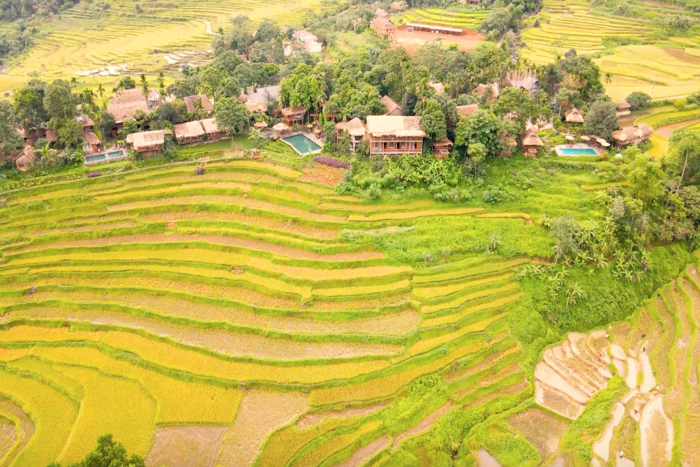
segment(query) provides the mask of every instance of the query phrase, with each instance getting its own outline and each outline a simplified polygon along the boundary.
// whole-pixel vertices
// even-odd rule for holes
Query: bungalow
[[[186,144],[201,141],[206,133],[200,121],[192,121],[175,125],[174,126],[174,130],[176,141],[180,144]]]
[[[387,18],[381,17],[377,17],[370,22],[370,28],[381,37],[387,36],[393,38],[396,34],[396,28],[394,24]]]
[[[362,120],[356,117],[347,122],[336,123],[335,127],[336,135],[336,141],[340,140],[345,132],[348,132],[350,143],[350,150],[354,153],[364,137],[366,132],[366,128]]]
[[[322,52],[323,48],[323,44],[319,42],[317,36],[310,32],[305,30],[300,30],[293,33],[292,37],[300,42],[302,48],[311,53],[318,53]],[[293,53],[294,49],[293,47],[290,47],[290,52],[289,54],[285,53],[287,55]]]
[[[304,107],[287,107],[282,109],[281,108],[282,118],[283,122],[287,125],[291,127],[295,124],[303,124],[304,119],[307,111]]]
[[[524,155],[527,156],[532,157],[536,156],[539,147],[544,146],[544,144],[534,131],[528,131],[524,137],[521,143],[523,147]]]
[[[653,133],[653,131],[647,124],[643,123],[638,125],[627,127],[623,127],[622,129],[612,132],[612,136],[619,147],[631,145],[635,145],[649,139]]]
[[[484,96],[488,94],[487,99],[487,103],[492,103],[499,97],[500,93],[500,88],[498,82],[493,82],[489,84],[480,84],[474,89],[479,99],[484,99]]]
[[[208,141],[218,141],[227,137],[226,133],[220,130],[214,118],[210,118],[208,119],[204,119],[200,121],[202,127],[207,135]]]
[[[94,122],[88,115],[84,114],[81,114],[75,117],[75,121],[80,123],[82,124],[83,132],[89,131],[93,131],[95,123]]]
[[[83,150],[85,154],[89,154],[98,152],[100,150],[101,142],[98,137],[94,131],[88,130],[83,133],[83,139],[85,143],[83,146]]]
[[[213,106],[210,100],[206,95],[201,94],[197,95],[187,96],[183,98],[184,103],[185,102],[188,113],[192,114],[197,112],[199,104],[197,104],[197,100],[201,103],[201,107],[204,112],[208,115],[213,112]]]
[[[381,102],[385,105],[386,111],[384,115],[397,116],[402,116],[402,107],[396,102],[387,95],[381,97]]]
[[[401,154],[418,154],[422,153],[425,134],[420,125],[421,117],[417,116],[367,116],[367,132],[369,136],[370,148],[370,154],[398,155]]]
[[[457,106],[457,111],[460,117],[468,117],[472,115],[479,108],[479,104],[468,104],[470,105],[465,105]]]
[[[435,158],[441,159],[446,157],[449,155],[449,151],[453,144],[447,137],[441,140],[433,143],[433,150]]]
[[[124,121],[128,118],[133,118],[137,111],[141,111],[145,113],[149,113],[149,107],[148,102],[141,89],[135,88],[118,91],[107,106],[107,111],[114,117],[118,130],[122,130]]]
[[[616,108],[616,113],[618,117],[621,116],[629,115],[631,112],[631,105],[626,101],[625,100],[621,101],[615,102]]]
[[[428,82],[428,85],[434,89],[437,94],[444,94],[445,90],[444,91],[444,86],[442,83],[433,81],[432,80]]]
[[[17,132],[23,139],[26,145],[35,146],[39,139],[44,138],[50,143],[55,143],[58,141],[56,133],[52,130],[48,130],[41,128],[35,130],[25,131],[21,128],[17,128]]]
[[[33,165],[35,160],[34,149],[31,145],[27,144],[23,149],[18,156],[14,161],[16,166],[19,171],[26,172]]]
[[[580,110],[574,108],[569,111],[565,113],[565,120],[567,124],[570,123],[584,123],[584,118]]]
[[[153,156],[159,154],[162,150],[164,145],[166,132],[170,134],[169,130],[154,130],[152,131],[148,131],[130,134],[126,138],[126,142],[129,146],[132,149],[145,157]]]
[[[539,89],[539,82],[536,73],[527,71],[512,71],[507,74],[506,79],[506,83],[513,88],[519,89],[530,94],[536,94]]]

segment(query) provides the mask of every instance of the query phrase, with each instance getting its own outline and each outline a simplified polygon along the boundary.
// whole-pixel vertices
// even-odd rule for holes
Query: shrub
[[[350,168],[351,164],[350,162],[343,161],[330,157],[320,156],[316,156],[313,160],[318,163],[332,167],[346,169]]]
[[[87,174],[87,178],[93,178],[101,176],[102,174],[101,172],[95,171],[96,172],[91,172]]]
[[[651,101],[651,96],[643,92],[635,91],[628,96],[625,100],[630,104],[632,111],[646,110],[650,101]]]

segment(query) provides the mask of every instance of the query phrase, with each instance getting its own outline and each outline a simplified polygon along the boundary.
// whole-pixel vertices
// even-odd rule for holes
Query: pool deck
[[[96,160],[88,162],[87,159],[84,163],[85,166],[90,166],[104,164],[128,159],[129,156],[127,150],[123,148],[114,147],[95,153],[85,155],[85,158],[97,156],[104,154],[105,155],[116,152],[120,151],[122,152],[122,156],[115,157]]]
[[[321,154],[323,146],[323,142],[312,133],[296,132],[281,136],[279,140],[291,147],[295,152],[301,156],[305,156],[311,154]],[[285,140],[285,138],[289,138],[300,134],[306,137],[320,147],[318,150],[307,152],[309,153],[302,153],[292,144]]]
[[[564,154],[560,149],[589,149],[594,151],[596,156],[600,154],[599,150],[585,143],[575,143],[571,144],[565,144],[556,146],[553,148],[558,156],[563,157],[573,157],[588,156],[592,156],[595,154]]]

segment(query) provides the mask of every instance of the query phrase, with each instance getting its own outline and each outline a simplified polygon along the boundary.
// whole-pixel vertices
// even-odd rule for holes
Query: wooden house
[[[176,141],[180,144],[187,144],[202,141],[204,136],[206,133],[200,121],[193,121],[174,125],[174,130]]]
[[[33,165],[35,160],[34,149],[32,145],[26,144],[22,151],[14,161],[17,169],[20,171],[25,172],[30,169]]]
[[[454,145],[447,137],[441,140],[433,143],[433,150],[435,158],[441,159],[447,157],[449,154],[450,148]]]
[[[577,123],[581,124],[584,123],[584,117],[580,110],[574,108],[569,111],[565,113],[565,120],[567,124],[572,123]]]
[[[418,154],[422,153],[425,134],[420,125],[421,117],[417,116],[367,116],[367,132],[370,144],[370,153],[373,155],[385,155]]]
[[[629,115],[631,112],[631,105],[626,101],[625,100],[621,101],[615,102],[616,109],[616,113],[618,117],[621,116]]]
[[[340,141],[343,137],[343,134],[347,132],[349,136],[350,144],[350,150],[354,153],[365,136],[366,132],[366,128],[362,120],[356,117],[347,122],[336,123],[335,127],[336,133],[336,141]]]
[[[296,124],[303,124],[304,120],[307,110],[301,107],[288,107],[281,109],[282,117],[283,122],[290,127]]]
[[[532,157],[536,156],[539,147],[544,146],[544,144],[538,136],[534,131],[531,131],[526,133],[526,134],[522,140],[521,144],[523,148],[523,152],[525,156]]]
[[[385,115],[402,116],[402,107],[395,101],[387,95],[381,97],[381,102],[385,105],[386,109]]]
[[[166,132],[170,134],[169,130],[154,130],[152,131],[148,131],[130,134],[126,138],[126,142],[129,146],[132,149],[145,157],[150,157],[159,154],[162,150],[164,145]]]
[[[199,105],[197,102],[200,101],[202,110],[207,116],[213,112],[213,106],[210,100],[206,95],[201,94],[199,95],[187,96],[183,98],[187,109],[187,112],[191,114],[196,113]]]
[[[624,147],[630,145],[635,145],[649,139],[653,133],[653,130],[647,124],[643,123],[635,126],[624,127],[619,130],[612,132],[612,136],[618,147]]]
[[[210,118],[208,119],[204,119],[200,121],[202,127],[207,135],[208,141],[218,141],[227,137],[226,133],[220,130],[214,118]]]
[[[479,108],[479,104],[468,104],[470,105],[465,105],[457,106],[457,111],[460,117],[468,117],[472,115]]]
[[[85,143],[83,146],[83,150],[85,154],[89,154],[99,152],[101,143],[97,135],[94,131],[88,130],[83,133],[83,139]]]
[[[81,123],[84,132],[90,131],[94,131],[94,126],[95,124],[93,120],[86,114],[81,114],[75,117],[75,121]]]
[[[388,18],[384,17],[377,17],[370,22],[370,28],[381,37],[387,36],[392,38],[396,36],[396,27]]]
[[[145,113],[149,113],[149,107],[148,102],[141,89],[135,88],[118,91],[107,106],[107,111],[114,117],[118,130],[122,130],[124,121],[128,118],[133,118],[137,111],[139,110]]]

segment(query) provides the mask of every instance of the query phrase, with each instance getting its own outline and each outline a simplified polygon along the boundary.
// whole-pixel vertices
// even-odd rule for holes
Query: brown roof
[[[386,113],[389,114],[393,112],[393,111],[397,109],[402,110],[401,106],[395,101],[387,95],[381,97],[381,102],[385,105],[386,109]]]
[[[302,107],[286,107],[280,110],[283,116],[287,117],[291,116],[295,116],[299,114],[304,114],[307,110]]]
[[[54,143],[58,141],[57,135],[55,131],[51,130],[46,130],[46,138],[49,142]]]
[[[631,142],[637,140],[641,140],[649,138],[653,133],[653,131],[647,124],[643,123],[638,125],[630,127],[623,127],[622,129],[612,132],[612,136],[616,141],[624,143],[627,142]]]
[[[164,143],[164,137],[167,130],[155,130],[151,131],[141,132],[127,135],[126,142],[132,145],[135,150],[138,151],[156,146],[162,146]]]
[[[522,141],[522,145],[525,147],[530,146],[542,146],[544,145],[540,138],[537,135],[537,134],[533,132],[528,132],[525,136]]]
[[[201,124],[207,134],[212,134],[219,133],[220,131],[216,122],[214,118],[210,118],[208,119],[204,119],[200,121]]]
[[[479,104],[471,104],[469,105],[465,105],[457,106],[457,111],[460,116],[467,117],[471,116],[479,107]]]
[[[356,117],[347,122],[340,122],[335,125],[336,131],[348,131],[349,134],[353,136],[362,136],[365,134],[366,130],[364,123],[358,118]]]
[[[527,71],[514,71],[508,73],[506,79],[509,85],[515,88],[520,88],[524,89],[529,92],[537,89],[539,85],[538,80],[536,73]]]
[[[244,105],[249,113],[260,112],[262,113],[267,111],[267,106],[264,104],[259,102],[251,101],[247,101]]]
[[[618,111],[623,111],[628,110],[632,107],[631,106],[627,101],[624,100],[622,101],[615,102],[617,112]]]
[[[87,144],[91,145],[98,145],[101,143],[95,132],[91,131],[87,131],[83,133],[83,138]]]
[[[94,122],[88,115],[84,114],[81,114],[75,118],[76,121],[82,124],[83,128],[92,126],[93,128],[95,124]]]
[[[387,31],[391,31],[395,30],[395,25],[387,18],[381,17],[377,17],[371,21],[370,25],[372,28]]]
[[[187,113],[193,113],[196,111],[195,104],[196,101],[201,101],[203,110],[208,113],[213,111],[213,107],[209,99],[206,95],[195,95],[191,96],[187,96],[183,98],[187,108]]]
[[[117,123],[123,123],[126,118],[133,117],[137,110],[141,110],[145,113],[149,112],[148,104],[142,90],[138,88],[121,90],[111,99],[107,107],[107,111],[113,115]]]
[[[578,109],[574,108],[573,109],[565,113],[565,121],[568,123],[584,123],[584,118],[582,114]]]
[[[421,116],[367,116],[367,131],[374,136],[381,136],[390,135],[412,137],[424,137],[425,133],[420,127]]]
[[[479,84],[475,89],[476,93],[480,99],[482,98],[486,92],[487,89],[491,88],[492,91],[491,96],[492,101],[496,99],[500,94],[500,89],[498,83],[494,82],[489,84]]]
[[[282,122],[276,124],[271,128],[276,131],[285,131],[289,129],[290,127],[286,124]]]
[[[193,121],[174,125],[174,130],[176,139],[187,138],[193,138],[202,137],[205,133],[204,129],[199,121]]]
[[[15,160],[15,162],[17,169],[24,172],[28,170],[30,166],[34,163],[35,157],[34,152],[34,148],[30,145],[26,145],[22,151],[19,155]]]
[[[435,147],[448,147],[448,148],[453,146],[453,144],[448,138],[444,138],[441,140],[433,143],[434,148]]]

